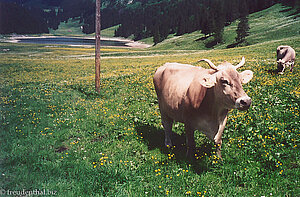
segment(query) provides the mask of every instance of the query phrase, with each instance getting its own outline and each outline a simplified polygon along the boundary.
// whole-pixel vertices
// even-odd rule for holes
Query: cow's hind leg
[[[194,137],[194,129],[193,129],[189,126],[187,125],[189,124],[185,124],[186,139],[187,149],[186,156],[190,159],[194,158],[194,156],[196,152],[196,145]]]
[[[290,73],[291,72],[293,72],[294,62],[293,60],[291,63]]]
[[[162,121],[162,124],[164,128],[165,136],[165,146],[167,147],[171,147],[173,146],[172,141],[172,130],[173,120],[167,116],[162,115],[161,117]]]

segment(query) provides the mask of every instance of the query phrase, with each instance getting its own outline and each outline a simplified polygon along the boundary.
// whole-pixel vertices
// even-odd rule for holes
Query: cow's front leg
[[[282,63],[278,63],[277,68],[277,73],[279,74],[283,74],[284,68],[284,64]]]
[[[194,136],[194,129],[193,129],[187,124],[185,124],[186,140],[187,147],[187,151],[186,154],[187,158],[194,158],[194,157],[196,150],[196,146]]]
[[[223,159],[222,160],[221,150],[222,140],[220,140],[216,142],[215,140],[216,150],[217,155],[222,161]]]
[[[162,124],[164,128],[165,136],[165,146],[168,147],[168,148],[173,146],[172,141],[172,130],[173,120],[171,119],[167,116],[162,115],[161,120],[162,118]]]
[[[223,131],[224,131],[227,120],[227,116],[225,116],[223,120],[220,121],[218,131],[214,138],[214,142],[216,146],[216,152],[219,158],[222,159],[221,153],[222,137]]]
[[[283,74],[286,67],[286,64],[282,64],[283,67],[281,72],[279,73],[282,74]]]

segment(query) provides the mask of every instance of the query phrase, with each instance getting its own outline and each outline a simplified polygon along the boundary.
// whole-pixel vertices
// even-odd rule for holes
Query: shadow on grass
[[[282,13],[287,12],[291,12],[289,11],[295,10],[293,12],[288,15],[288,17],[294,16],[293,19],[295,19],[299,17],[298,14],[300,13],[300,9],[298,6],[297,8],[293,7],[287,7],[286,9],[279,11]],[[294,6],[291,4],[287,3],[288,6]]]
[[[267,71],[269,74],[274,75],[278,75],[278,69],[266,69],[268,70],[264,70]]]
[[[203,41],[213,36],[211,35],[208,35],[204,36],[195,40],[196,41]]]
[[[185,134],[179,135],[173,132],[173,143],[174,147],[170,148],[165,147],[164,142],[164,131],[152,125],[145,123],[135,122],[135,127],[138,135],[141,136],[144,142],[148,147],[149,150],[158,149],[160,150],[162,154],[168,155],[170,160],[170,154],[173,161],[173,159],[180,163],[186,164],[190,164],[195,172],[199,174],[209,170],[208,164],[205,160],[206,156],[203,155],[211,155],[212,150],[213,146],[211,144],[207,143],[202,144],[201,147],[196,147],[196,155],[198,156],[192,159],[187,159],[186,154],[187,149],[185,145]]]

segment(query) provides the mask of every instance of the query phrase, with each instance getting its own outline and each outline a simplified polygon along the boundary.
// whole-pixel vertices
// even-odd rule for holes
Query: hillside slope
[[[289,7],[277,4],[269,8],[249,15],[250,35],[246,39],[249,45],[260,43],[268,41],[284,39],[288,37],[300,37],[300,14],[296,12],[297,11]],[[206,44],[212,41],[213,37],[206,38],[200,31],[197,31],[189,34],[185,34],[181,36],[170,35],[167,39],[153,47],[153,49],[195,49],[200,50],[207,49]],[[223,33],[224,42],[213,47],[217,49],[227,48],[227,46],[235,43],[236,32],[238,21],[236,21],[224,28],[224,35]]]

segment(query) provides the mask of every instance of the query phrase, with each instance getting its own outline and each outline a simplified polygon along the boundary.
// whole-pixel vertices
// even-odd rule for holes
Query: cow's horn
[[[209,60],[207,59],[202,59],[197,62],[203,61],[206,61],[212,69],[217,70],[219,69]]]
[[[245,58],[243,56],[241,61],[237,66],[236,64],[235,68],[238,69],[244,65],[245,63]]]

